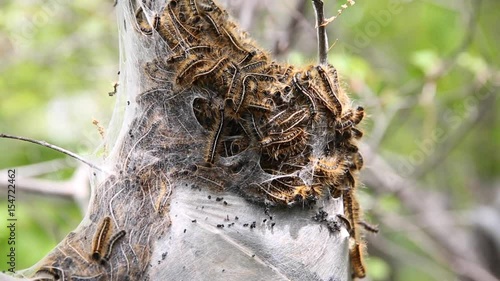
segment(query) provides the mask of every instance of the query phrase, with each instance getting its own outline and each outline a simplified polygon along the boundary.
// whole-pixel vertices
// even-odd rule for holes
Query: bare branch
[[[70,179],[62,181],[56,180],[49,180],[35,177],[54,172],[68,167],[67,165],[63,165],[63,161],[59,159],[36,164],[18,167],[13,167],[19,175],[16,185],[16,189],[20,190],[24,193],[40,194],[49,197],[55,196],[70,200],[76,201],[83,215],[86,211],[88,204],[90,190],[89,181],[89,169],[86,165],[82,164],[77,168]],[[6,170],[0,170],[0,194],[7,193],[7,174]]]
[[[324,2],[321,0],[312,0],[314,9],[315,10],[318,45],[318,53],[319,63],[323,65],[327,64],[328,42],[326,30],[325,20],[324,13]]]
[[[84,163],[90,167],[97,170],[102,172],[103,170],[99,167],[96,166],[87,160],[76,154],[63,148],[50,144],[45,141],[41,141],[28,138],[24,137],[9,135],[1,133],[0,134],[0,138],[3,138],[19,140],[33,143],[42,146],[49,148],[67,155]]]

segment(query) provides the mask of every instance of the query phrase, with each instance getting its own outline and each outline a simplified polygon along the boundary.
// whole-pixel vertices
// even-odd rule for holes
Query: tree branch
[[[324,11],[324,4],[323,0],[312,0],[313,6],[315,11],[316,19],[316,24],[318,44],[318,52],[319,64],[324,65],[328,63],[327,59],[328,51],[328,46],[329,48],[326,30]]]
[[[103,172],[103,170],[89,161],[74,153],[65,149],[52,144],[48,143],[45,141],[41,141],[28,138],[19,136],[8,135],[6,134],[0,133],[0,138],[4,138],[18,140],[29,142],[42,146],[49,148],[67,155],[84,163],[90,167],[98,171]]]

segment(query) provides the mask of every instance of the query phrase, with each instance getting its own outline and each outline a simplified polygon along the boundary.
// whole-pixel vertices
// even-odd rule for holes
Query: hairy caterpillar
[[[238,187],[242,195],[260,202],[269,202],[278,206],[291,206],[314,202],[326,194],[343,198],[345,210],[344,224],[349,225],[352,242],[350,253],[354,277],[363,277],[365,273],[363,262],[364,243],[358,230],[361,220],[361,214],[356,196],[356,175],[363,165],[363,159],[355,142],[364,135],[358,127],[365,114],[363,107],[352,108],[349,98],[339,86],[337,70],[332,65],[311,65],[304,67],[297,67],[272,61],[270,55],[261,49],[239,30],[237,25],[230,21],[226,12],[218,7],[213,1],[191,0],[172,0],[150,28],[145,25],[144,16],[135,13],[142,32],[149,34],[156,31],[170,48],[170,53],[166,61],[166,68],[173,74],[175,91],[180,92],[194,88],[208,89],[215,95],[200,97],[210,103],[194,105],[193,111],[198,121],[207,131],[203,156],[190,175],[217,190],[225,190],[228,186],[224,175],[231,175],[230,158],[244,152],[258,153],[259,165],[266,175],[279,173],[283,178],[262,182],[256,177]],[[295,175],[308,169],[311,180],[305,181]],[[157,70],[150,67],[146,71],[153,72],[149,77],[158,77]],[[244,143],[244,149],[239,148],[240,143]]]

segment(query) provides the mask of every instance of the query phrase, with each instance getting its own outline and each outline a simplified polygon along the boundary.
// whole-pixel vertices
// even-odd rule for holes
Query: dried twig
[[[49,148],[67,155],[84,163],[90,167],[97,170],[102,172],[103,170],[97,166],[93,164],[87,160],[76,154],[63,148],[56,146],[46,142],[47,141],[41,141],[28,138],[24,137],[9,135],[1,133],[0,134],[0,138],[3,138],[19,140],[33,143],[42,146]]]
[[[316,19],[316,23],[318,43],[318,51],[319,63],[323,65],[327,63],[328,41],[326,31],[325,19],[324,14],[324,2],[321,0],[312,0],[313,6],[315,11]]]
[[[82,164],[75,170],[71,178],[67,180],[49,180],[37,177],[38,176],[58,171],[64,168],[73,167],[61,159],[57,159],[40,163],[10,168],[15,170],[19,176],[15,188],[24,193],[29,193],[38,194],[49,197],[59,197],[70,200],[74,200],[79,206],[82,214],[85,214],[88,205],[90,189],[89,180],[89,170],[87,166]],[[0,170],[0,194],[7,191],[7,170]]]

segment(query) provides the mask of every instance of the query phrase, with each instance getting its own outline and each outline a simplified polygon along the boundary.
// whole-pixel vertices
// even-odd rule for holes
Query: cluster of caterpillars
[[[301,68],[275,62],[229,19],[227,12],[210,0],[170,0],[162,12],[149,21],[141,7],[136,12],[137,27],[146,36],[159,35],[166,44],[170,56],[157,58],[145,66],[146,74],[155,81],[166,80],[167,73],[174,73],[169,82],[177,92],[194,87],[209,89],[217,94],[217,98],[199,99],[193,106],[198,121],[211,133],[201,166],[210,173],[210,168],[217,167],[219,158],[236,155],[247,149],[253,149],[260,153],[260,167],[268,174],[274,176],[271,180],[249,184],[248,189],[252,196],[277,205],[311,204],[326,194],[336,197],[342,196],[351,238],[350,254],[354,277],[365,277],[365,269],[362,261],[364,246],[357,227],[361,222],[359,205],[355,195],[356,175],[363,165],[363,159],[358,150],[356,142],[363,134],[357,127],[365,115],[362,107],[353,108],[348,97],[340,87],[336,69],[330,65],[313,65]],[[305,180],[302,171],[308,167],[310,180]]]

